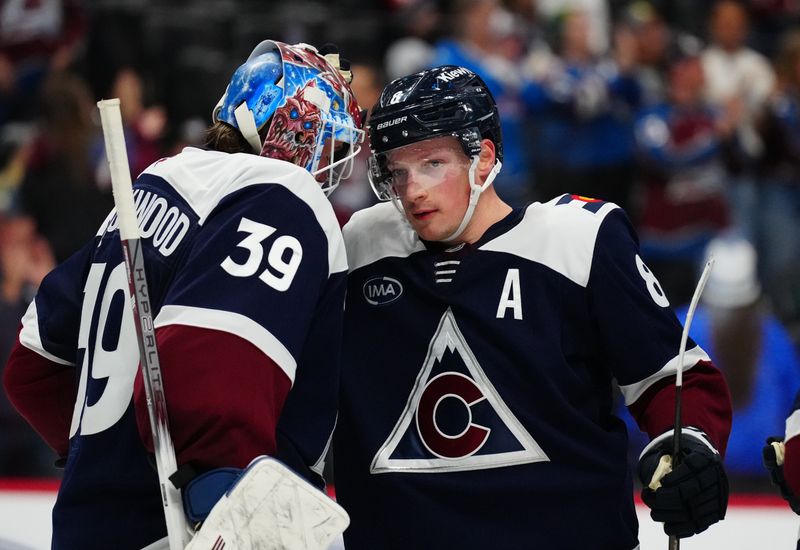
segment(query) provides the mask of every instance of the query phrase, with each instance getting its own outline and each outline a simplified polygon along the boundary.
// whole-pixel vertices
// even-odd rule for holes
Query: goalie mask
[[[492,183],[502,164],[502,141],[498,111],[493,97],[481,78],[466,68],[454,66],[441,66],[395,80],[385,88],[372,112],[368,126],[372,154],[369,160],[369,179],[376,196],[383,201],[392,200],[401,211],[400,196],[406,171],[394,169],[391,163],[392,153],[402,148],[413,149],[413,144],[434,138],[450,136],[456,138],[467,158],[465,162],[468,172],[470,187],[470,200],[458,229],[443,241],[455,240],[469,223],[481,192]],[[496,164],[482,184],[476,183],[476,169],[483,139],[490,139],[495,145]],[[441,163],[431,164],[420,158],[420,165],[428,167],[425,173],[420,169],[418,181],[431,188],[444,178],[437,178],[434,168],[440,167]]]
[[[304,44],[289,45],[276,41],[267,40],[260,43],[252,52],[245,63],[235,71],[225,92],[214,110],[213,120],[225,122],[238,129],[250,145],[254,152],[266,157],[287,161],[305,168],[320,182],[327,195],[344,179],[349,176],[364,135],[360,110],[349,86],[350,72],[340,67],[338,54],[323,55],[310,45]]]

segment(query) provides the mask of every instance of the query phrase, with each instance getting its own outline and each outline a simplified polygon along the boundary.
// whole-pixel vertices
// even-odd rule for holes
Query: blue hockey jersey
[[[341,321],[347,267],[341,234],[334,212],[312,175],[290,163],[247,154],[229,154],[189,148],[150,167],[135,181],[135,197],[170,423],[179,464],[190,462],[202,469],[225,466],[243,467],[257,455],[286,453],[286,463],[321,472],[322,460],[335,422]],[[151,442],[138,364],[138,349],[116,219],[113,211],[90,243],[47,276],[25,316],[18,344],[7,368],[6,385],[15,405],[58,452],[67,456],[64,476],[53,513],[53,548],[140,548],[166,535],[156,473],[146,448]]]
[[[337,496],[352,518],[344,539],[348,550],[413,548],[506,549],[538,548],[631,550],[638,545],[625,424],[611,413],[614,381],[643,426],[655,436],[670,429],[675,406],[668,387],[673,384],[682,329],[657,281],[638,255],[637,241],[623,211],[613,204],[565,194],[546,204],[535,203],[492,225],[478,242],[450,247],[421,241],[391,204],[381,204],[355,214],[344,230],[350,268],[346,306],[340,409],[333,447]],[[722,448],[730,427],[730,408],[724,383],[703,350],[690,341],[685,357],[685,422],[707,432]]]

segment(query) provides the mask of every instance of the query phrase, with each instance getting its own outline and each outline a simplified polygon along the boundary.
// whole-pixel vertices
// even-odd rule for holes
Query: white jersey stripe
[[[347,248],[347,256],[351,272],[385,258],[392,257],[405,258],[416,252],[426,250],[424,245],[402,215],[392,204],[387,202],[378,204],[355,213],[343,229],[344,238]],[[370,227],[368,231],[361,230],[362,227]]]
[[[22,329],[19,335],[20,343],[25,347],[33,351],[47,359],[58,364],[69,366],[76,366],[71,362],[60,358],[48,352],[44,349],[39,331],[38,316],[35,299],[33,300],[28,307],[25,314],[22,319]]]
[[[154,326],[158,328],[170,325],[184,325],[223,331],[243,338],[254,345],[277,364],[285,373],[293,385],[297,366],[296,361],[290,352],[275,336],[262,326],[247,317],[237,313],[220,310],[178,305],[167,305],[162,308],[154,322]]]
[[[181,155],[156,162],[145,170],[144,174],[151,174],[164,179],[178,193],[183,197],[199,217],[198,223],[202,225],[217,205],[228,195],[253,185],[264,184],[280,185],[288,190],[311,208],[328,241],[329,274],[347,271],[347,260],[338,222],[332,207],[318,183],[308,171],[291,163],[245,153],[232,154],[201,150],[187,146]]]
[[[533,203],[526,209],[523,220],[515,227],[481,246],[481,250],[503,252],[545,265],[583,287],[588,283],[597,234],[605,217],[619,206],[612,203],[604,203],[596,210],[586,208],[587,202],[577,199],[561,204],[557,204],[564,196],[560,196],[546,203]],[[425,248],[403,216],[391,203],[382,203],[355,213],[343,230],[350,269],[354,271],[388,257],[404,258]],[[360,230],[368,226],[368,231]]]
[[[786,423],[785,442],[787,442],[792,438],[800,434],[800,410],[796,410],[787,418]]]
[[[625,399],[625,405],[628,406],[635,402],[651,386],[656,382],[666,377],[675,376],[677,372],[678,360],[677,354],[663,367],[658,371],[645,379],[635,383],[623,386],[621,384],[620,389]],[[699,345],[685,352],[682,371],[685,372],[692,368],[699,361],[711,361],[706,352]]]
[[[583,287],[588,285],[597,234],[606,214],[619,207],[613,203],[605,203],[596,212],[585,209],[587,203],[576,199],[560,205],[555,204],[562,197],[558,197],[545,204],[533,203],[526,210],[523,220],[515,227],[481,246],[481,250],[501,252],[510,254],[545,265]],[[558,231],[554,231],[553,227],[559,227]]]

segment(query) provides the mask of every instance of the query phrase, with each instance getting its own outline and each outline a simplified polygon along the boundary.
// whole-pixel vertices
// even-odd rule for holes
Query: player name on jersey
[[[191,225],[189,217],[181,211],[178,205],[171,204],[167,198],[149,190],[135,189],[134,195],[137,218],[141,239],[152,239],[153,248],[163,256],[168,257],[176,250],[188,232]],[[118,228],[117,211],[113,211],[101,227],[100,234],[114,231]]]

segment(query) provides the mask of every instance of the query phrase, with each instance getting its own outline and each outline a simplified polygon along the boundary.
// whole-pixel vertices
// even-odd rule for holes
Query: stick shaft
[[[168,424],[166,403],[154,331],[152,313],[132,189],[118,99],[98,101],[109,164],[121,242],[127,272],[140,356],[140,365],[142,372],[159,481],[167,528],[170,550],[182,550],[188,543],[188,533],[180,493],[167,478],[178,469]]]
[[[696,287],[688,310],[682,333],[680,344],[676,377],[675,400],[675,417],[673,439],[672,467],[676,469],[680,460],[680,440],[682,433],[682,400],[683,362],[690,328],[697,305],[705,287],[715,260],[711,257],[707,262]],[[678,550],[680,546],[680,538],[669,536],[669,550]]]

